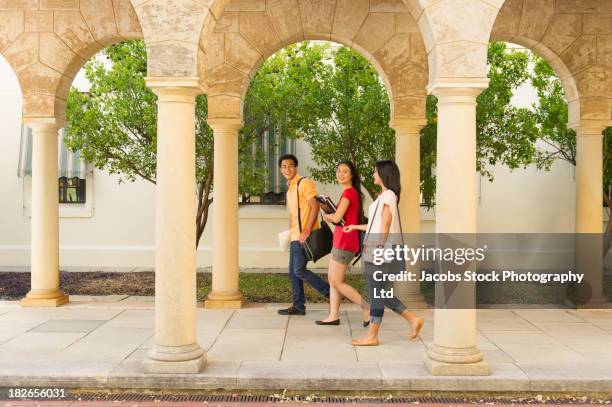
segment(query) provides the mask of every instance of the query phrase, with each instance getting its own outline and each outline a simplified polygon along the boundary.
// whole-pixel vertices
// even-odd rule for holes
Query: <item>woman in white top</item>
[[[385,305],[403,317],[410,323],[412,331],[409,339],[416,339],[425,320],[407,310],[406,306],[398,298],[378,298],[381,290],[386,288],[385,281],[373,278],[374,272],[381,271],[383,275],[400,272],[392,269],[399,263],[384,262],[380,265],[375,265],[371,254],[375,248],[388,248],[401,243],[401,223],[397,206],[401,190],[399,169],[394,161],[378,161],[375,166],[374,177],[374,183],[382,188],[382,192],[369,207],[368,225],[351,225],[344,228],[345,232],[359,230],[367,232],[363,262],[364,271],[367,277],[371,303],[370,310],[370,321],[368,333],[364,338],[352,340],[354,346],[375,346],[379,344],[378,333],[384,312]]]

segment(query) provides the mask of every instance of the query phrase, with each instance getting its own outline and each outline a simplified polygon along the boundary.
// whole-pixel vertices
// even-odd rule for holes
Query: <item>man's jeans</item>
[[[330,285],[318,276],[307,268],[307,262],[304,249],[301,245],[299,241],[292,241],[290,247],[289,274],[292,286],[293,302],[293,306],[298,309],[305,310],[305,298],[303,281],[307,282],[322,295],[329,299]]]

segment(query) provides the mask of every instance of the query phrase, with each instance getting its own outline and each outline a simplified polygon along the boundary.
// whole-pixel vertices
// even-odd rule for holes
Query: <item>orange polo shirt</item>
[[[295,241],[299,240],[300,232],[298,222],[298,196],[299,194],[299,207],[301,210],[300,216],[302,221],[302,229],[306,228],[307,223],[311,213],[311,209],[308,200],[315,197],[317,194],[316,186],[313,180],[305,178],[300,182],[298,195],[296,195],[296,189],[298,181],[303,177],[298,174],[288,183],[287,197],[286,201],[290,212],[291,240]],[[311,230],[315,230],[319,228],[318,222],[315,222]]]

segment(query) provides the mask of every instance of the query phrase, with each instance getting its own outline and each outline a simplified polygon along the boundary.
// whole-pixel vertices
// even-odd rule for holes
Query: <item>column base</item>
[[[190,345],[175,347],[164,346],[155,344],[148,352],[148,358],[144,360],[142,365],[144,373],[188,374],[195,374],[200,373],[206,362],[206,358],[205,351],[196,343]]]
[[[208,309],[239,309],[244,307],[246,302],[244,298],[240,292],[235,293],[230,295],[211,292],[208,296],[204,303],[204,307]]]
[[[571,308],[582,309],[612,309],[612,303],[608,297],[601,293],[587,300],[579,299],[572,297],[568,298],[564,303]]]
[[[474,363],[452,363],[442,362],[431,359],[426,355],[424,359],[424,363],[430,373],[435,376],[486,376],[490,375],[489,365],[485,360]]]
[[[432,375],[439,376],[485,376],[490,374],[489,366],[487,362],[483,360],[483,355],[477,347],[463,348],[452,348],[435,345],[425,353],[424,363]]]
[[[32,290],[19,302],[22,307],[57,307],[69,303],[69,296],[59,289],[57,290]]]

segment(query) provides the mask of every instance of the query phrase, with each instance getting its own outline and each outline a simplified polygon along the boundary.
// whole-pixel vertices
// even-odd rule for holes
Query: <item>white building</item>
[[[154,225],[155,186],[145,181],[119,184],[116,177],[95,169],[72,168],[79,177],[85,179],[85,203],[65,203],[60,205],[60,262],[62,270],[122,270],[153,270],[155,246]],[[512,171],[500,166],[494,170],[496,180],[492,183],[476,174],[479,179],[478,210],[478,226],[480,232],[574,233],[575,193],[574,167],[565,163],[557,163],[550,172],[539,171],[534,168]],[[21,93],[16,79],[5,61],[0,57],[0,189],[2,193],[0,199],[0,270],[29,270],[30,258],[30,191],[31,177],[26,174],[19,175],[22,133],[21,114]],[[280,251],[276,234],[287,228],[288,216],[285,206],[271,205],[243,205],[240,210],[240,266],[244,268],[284,268],[288,261],[288,254]],[[199,246],[198,257],[199,266],[204,267],[211,265],[211,251],[212,221],[209,221]],[[298,141],[295,152],[300,161],[300,173],[307,175],[306,167],[312,165],[307,145]],[[421,231],[434,232],[435,212],[421,208]],[[328,185],[320,185],[320,189],[334,197],[338,197],[338,189]],[[521,90],[523,99],[530,97],[528,90]],[[317,266],[326,266],[323,259]],[[67,170],[64,156],[63,167]]]

